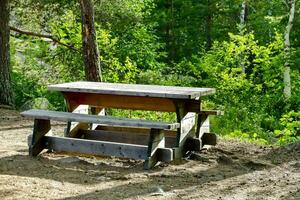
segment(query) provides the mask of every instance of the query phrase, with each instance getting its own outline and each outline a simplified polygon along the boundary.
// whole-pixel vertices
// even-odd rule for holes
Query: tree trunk
[[[240,30],[242,35],[243,33],[243,29],[244,31],[246,21],[247,13],[247,0],[243,0],[241,8],[240,19]]]
[[[101,67],[100,64],[99,53],[97,43],[96,31],[95,27],[94,18],[94,9],[92,0],[79,0],[80,4],[81,13],[82,25],[82,35],[83,55],[84,59],[85,71],[86,80],[91,81],[102,81]]]
[[[286,30],[284,38],[285,52],[285,57],[284,74],[284,94],[286,98],[290,98],[291,96],[291,88],[290,69],[290,34],[293,24],[295,12],[295,0],[290,0],[289,3],[290,10],[289,13],[289,18],[288,23],[286,27]]]
[[[246,24],[247,12],[247,0],[243,0],[241,8],[240,19],[240,34],[243,35],[244,35],[245,28]],[[245,74],[246,70],[245,63],[245,59],[243,53],[241,56],[241,62],[240,60],[241,66],[242,74]]]
[[[9,26],[9,13],[10,9],[9,4],[9,0],[3,0],[1,1],[0,12],[0,104],[8,105],[12,105],[13,104],[11,87],[10,68],[9,44],[10,29]]]
[[[272,0],[268,0],[269,7],[268,12],[268,16],[271,17],[272,17],[273,13],[272,14],[273,4]],[[268,29],[269,34],[269,38],[268,41],[271,42],[272,40],[272,35],[273,35],[272,31],[272,27],[269,23],[269,29],[268,27],[269,31]]]
[[[211,4],[210,0],[208,0],[207,3],[207,11],[205,28],[206,42],[206,49],[207,51],[211,49],[212,43],[212,39],[211,35],[212,29],[212,24],[213,16],[212,14],[213,10],[211,8]]]

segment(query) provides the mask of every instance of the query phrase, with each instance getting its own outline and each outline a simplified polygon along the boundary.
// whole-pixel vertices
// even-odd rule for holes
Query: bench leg
[[[216,134],[212,133],[210,133],[210,128],[209,115],[202,113],[201,112],[198,116],[197,124],[196,137],[198,139],[202,141],[202,145],[200,149],[198,150],[201,150],[202,146],[206,144],[211,145],[216,145],[217,141],[217,137]]]
[[[44,141],[43,140],[44,135],[46,135],[51,129],[50,120],[46,120],[36,119],[34,121],[34,125],[32,138],[31,143],[29,146],[29,155],[32,156],[37,156],[46,146]]]
[[[150,133],[148,144],[147,158],[145,161],[144,165],[144,169],[150,169],[155,166],[156,163],[161,159],[159,158],[160,154],[158,150],[158,148],[164,148],[165,146],[165,140],[163,131],[158,129],[152,129],[151,128]]]

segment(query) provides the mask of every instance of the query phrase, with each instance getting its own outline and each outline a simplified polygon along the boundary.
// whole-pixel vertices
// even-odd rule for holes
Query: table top
[[[53,91],[68,92],[90,93],[101,94],[120,95],[133,96],[156,97],[164,98],[183,99],[196,99],[202,96],[210,95],[215,93],[215,88],[203,88],[189,87],[167,86],[152,85],[130,84],[110,83],[98,82],[94,82],[80,81],[78,82],[74,82],[51,85],[48,86],[48,89]]]

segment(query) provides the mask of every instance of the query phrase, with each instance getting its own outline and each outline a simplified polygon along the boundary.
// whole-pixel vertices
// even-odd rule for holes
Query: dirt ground
[[[295,143],[284,148],[256,145],[234,140],[220,140],[217,146],[200,152],[195,152],[187,159],[178,164],[172,163],[159,165],[152,170],[144,171],[142,161],[106,157],[82,156],[58,153],[49,153],[45,152],[36,158],[28,157],[27,136],[32,130],[32,121],[23,120],[16,111],[0,109],[0,200],[17,199],[27,200],[38,199],[63,199],[67,200],[88,199],[167,199],[174,200],[178,199],[229,200],[246,199],[250,200],[261,199],[268,199],[300,200],[300,143]],[[60,124],[54,124],[54,133],[62,133],[64,126]]]

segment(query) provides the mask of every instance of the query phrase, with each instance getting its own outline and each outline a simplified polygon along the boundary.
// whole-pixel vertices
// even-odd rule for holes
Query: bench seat
[[[44,110],[33,109],[31,110],[25,111],[21,113],[21,116],[34,119],[39,119],[48,120],[52,119],[58,121],[64,121],[68,122],[69,121],[74,122],[91,123],[100,124],[113,126],[136,127],[146,128],[161,129],[169,130],[176,129],[180,127],[180,123],[172,123],[160,122],[144,120],[132,119],[112,117],[110,116],[102,116],[82,114],[77,113],[65,112],[54,111]]]
[[[142,120],[122,118],[107,116],[102,116],[63,112],[32,109],[21,113],[21,116],[28,118],[34,119],[33,134],[29,136],[29,154],[32,156],[36,156],[44,149],[50,149],[56,151],[61,151],[81,153],[114,156],[145,160],[144,169],[150,169],[159,161],[168,162],[173,160],[173,149],[165,147],[165,139],[164,130],[180,129],[180,123],[171,123]],[[132,127],[145,128],[149,129],[148,145],[142,145],[103,141],[97,141],[75,138],[65,138],[45,135],[51,131],[51,127],[50,120],[71,122],[90,123],[113,126]]]

